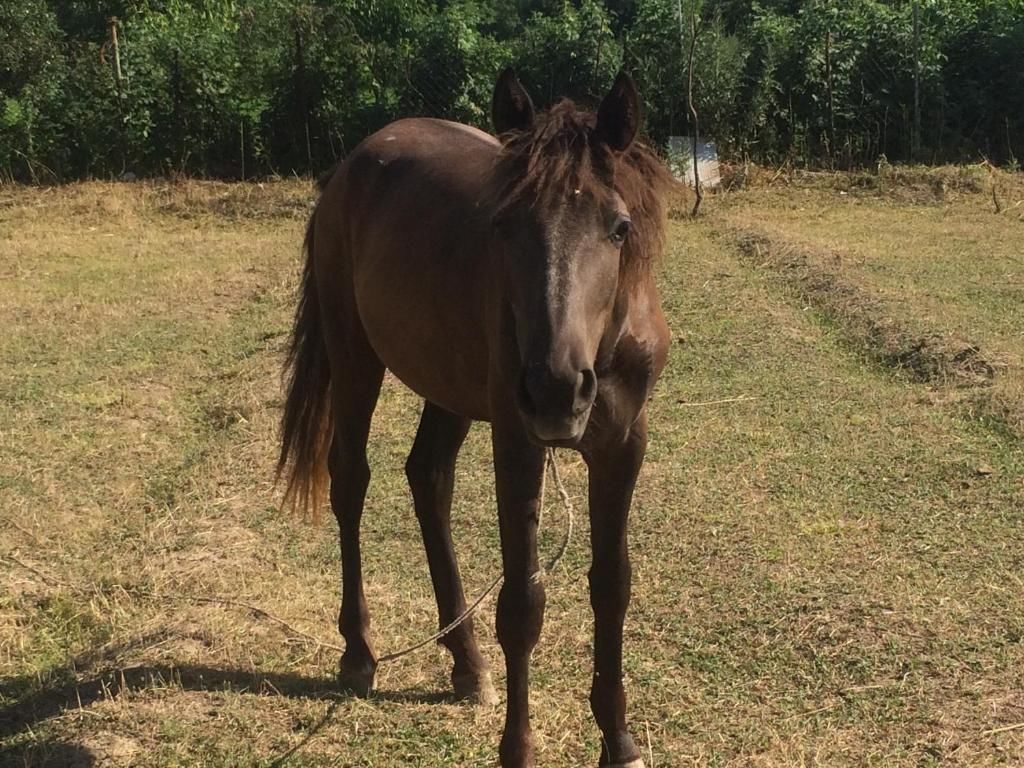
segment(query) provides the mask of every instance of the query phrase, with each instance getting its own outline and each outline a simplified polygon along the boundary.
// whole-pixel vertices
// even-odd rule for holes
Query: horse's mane
[[[665,195],[677,182],[650,148],[636,140],[625,152],[613,152],[596,133],[596,114],[578,109],[572,100],[564,99],[536,117],[529,130],[510,132],[502,136],[503,146],[497,162],[496,174],[499,182],[500,208],[527,197],[536,200],[553,200],[586,191],[598,194],[604,189],[614,189],[624,201],[630,214],[632,226],[623,246],[622,278],[630,283],[642,279],[662,255],[665,233]]]

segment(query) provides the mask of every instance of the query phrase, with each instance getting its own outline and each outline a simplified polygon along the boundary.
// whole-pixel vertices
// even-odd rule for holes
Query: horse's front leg
[[[545,592],[537,554],[537,532],[544,463],[543,449],[531,443],[524,434],[517,416],[511,413],[508,419],[493,419],[492,433],[504,579],[498,600],[496,622],[497,636],[505,656],[507,675],[507,704],[505,725],[499,751],[502,768],[533,768],[534,750],[529,719],[529,658],[541,632],[545,599]]]
[[[590,697],[591,708],[602,734],[600,765],[610,768],[643,768],[643,762],[626,725],[626,702],[622,679],[622,644],[623,624],[631,593],[631,567],[627,545],[627,521],[636,479],[645,455],[647,436],[646,412],[642,413],[623,440],[620,434],[612,440],[603,435],[583,451],[589,467],[589,501],[591,528],[592,564],[589,576],[591,603],[595,619],[594,642],[594,673]]]

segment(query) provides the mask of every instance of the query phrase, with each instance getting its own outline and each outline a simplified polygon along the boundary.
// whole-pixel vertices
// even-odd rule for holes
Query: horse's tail
[[[328,467],[327,460],[333,433],[332,412],[330,398],[330,370],[323,330],[318,292],[314,270],[314,225],[316,214],[315,210],[307,227],[304,243],[306,259],[290,344],[285,365],[287,392],[281,423],[281,446],[277,466],[277,481],[286,480],[282,506],[318,518],[327,482]]]

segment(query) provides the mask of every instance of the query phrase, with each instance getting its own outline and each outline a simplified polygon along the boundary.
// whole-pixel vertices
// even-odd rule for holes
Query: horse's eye
[[[629,232],[631,224],[630,219],[620,218],[617,223],[610,237],[611,242],[617,245],[621,245],[624,241]]]

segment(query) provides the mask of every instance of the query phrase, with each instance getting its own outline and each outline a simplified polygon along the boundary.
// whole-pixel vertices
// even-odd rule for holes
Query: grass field
[[[707,199],[703,219],[672,221],[670,251],[659,280],[675,343],[652,407],[652,438],[631,521],[635,597],[627,623],[627,684],[633,728],[652,768],[687,766],[1019,766],[1024,764],[1024,443],[1019,396],[1024,349],[1024,226],[1015,179],[1006,177],[1003,213],[995,214],[987,185],[792,179]],[[84,184],[53,190],[0,187],[0,610],[0,764],[16,766],[494,766],[503,709],[476,709],[447,700],[448,657],[434,647],[379,671],[379,692],[367,701],[343,697],[332,686],[338,653],[267,619],[255,606],[307,634],[336,645],[337,549],[333,519],[314,527],[279,514],[272,481],[281,355],[289,325],[311,184]],[[364,562],[378,648],[386,653],[431,633],[437,618],[403,469],[420,403],[396,381],[387,381],[370,442],[373,477],[364,523]],[[586,703],[591,657],[585,522],[549,583],[546,625],[533,662],[534,718],[543,766],[597,765],[597,736]],[[468,590],[475,595],[500,566],[487,431],[477,424],[459,460],[454,528]],[[578,506],[585,490],[581,461],[563,452],[559,462]],[[503,666],[493,633],[493,601],[477,625],[499,679]],[[554,506],[545,518],[543,552],[556,548],[565,519]]]

